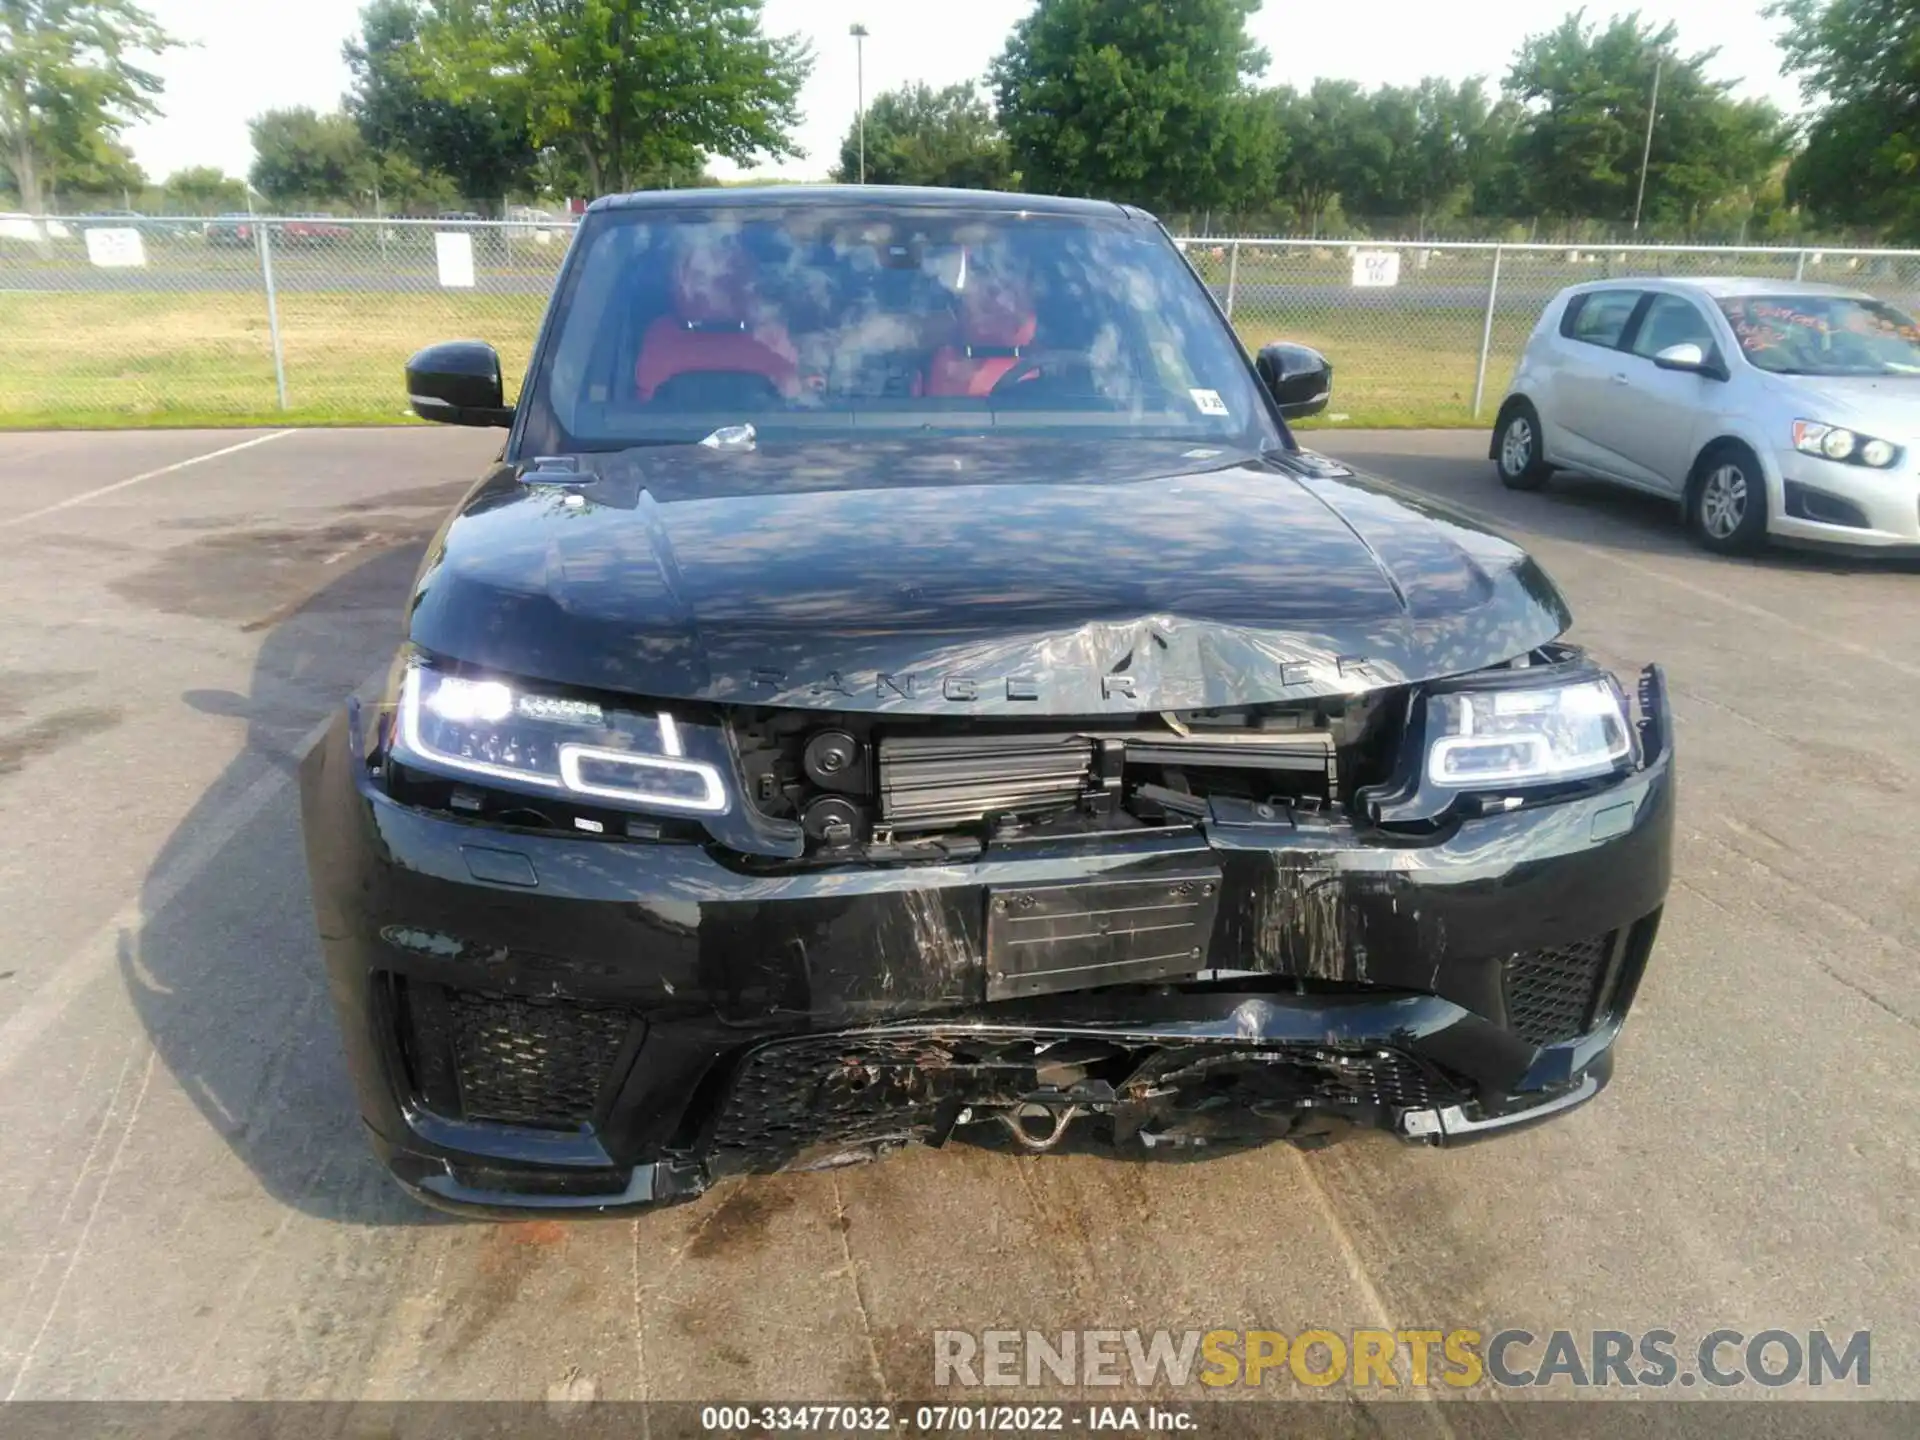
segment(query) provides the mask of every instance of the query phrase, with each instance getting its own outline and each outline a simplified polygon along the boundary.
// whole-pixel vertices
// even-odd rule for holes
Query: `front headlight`
[[[1793,421],[1792,436],[1795,448],[1804,453],[1839,462],[1860,464],[1872,468],[1890,468],[1898,461],[1901,451],[1889,441],[1861,435],[1851,429],[1803,419]]]
[[[417,660],[407,664],[399,698],[399,759],[424,769],[601,800],[628,807],[712,816],[727,811],[730,797],[718,766],[686,755],[679,727],[668,712],[647,715],[605,708],[597,703],[541,694],[498,680],[450,675]]]
[[[1533,688],[1488,688],[1435,693],[1428,696],[1428,780],[1448,789],[1504,789],[1577,780],[1608,774],[1631,763],[1636,742],[1622,694],[1610,677],[1597,677],[1566,684]]]

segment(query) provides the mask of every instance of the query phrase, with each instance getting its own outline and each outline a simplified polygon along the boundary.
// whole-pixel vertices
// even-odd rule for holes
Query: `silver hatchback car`
[[[1721,552],[1751,551],[1771,535],[1792,541],[1920,551],[1920,326],[1904,311],[1869,295],[1826,286],[1763,280],[1646,278],[1585,283],[1557,294],[1537,323],[1496,420],[1490,453],[1504,484],[1520,490],[1540,487],[1560,467],[1674,498],[1701,544]]]

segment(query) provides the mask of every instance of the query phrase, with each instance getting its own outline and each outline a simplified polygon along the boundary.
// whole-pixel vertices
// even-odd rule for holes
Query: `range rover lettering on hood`
[[[416,586],[410,636],[430,652],[538,680],[661,698],[890,713],[1091,714],[1200,708],[1347,693],[1482,668],[1555,638],[1570,622],[1563,599],[1524,552],[1490,533],[1353,477],[1248,456],[1196,474],[1174,445],[932,440],[764,448],[742,455],[682,446],[596,460],[589,483],[552,486],[502,466],[472,494],[429,555]]]
[[[787,703],[796,690],[821,703],[834,703],[836,708],[867,696],[882,702],[899,700],[972,706],[1003,700],[1010,705],[1042,705],[1047,681],[1036,675],[979,676],[919,671],[849,675],[831,671],[822,679],[807,681],[777,670],[757,669],[749,676],[749,686],[770,703]],[[1339,656],[1334,660],[1330,677],[1308,662],[1280,662],[1276,681],[1289,695],[1331,692],[1351,688],[1335,682],[1353,678],[1377,681],[1387,677],[1366,656]],[[1143,694],[1140,677],[1117,668],[1098,677],[1099,699],[1108,702],[1134,702]],[[1130,650],[1120,665],[1129,665],[1135,656]]]

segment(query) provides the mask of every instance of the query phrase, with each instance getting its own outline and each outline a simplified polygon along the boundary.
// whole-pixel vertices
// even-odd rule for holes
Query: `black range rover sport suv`
[[[1320,1140],[1358,1124],[1431,1145],[1473,1139],[1566,1111],[1595,1095],[1655,937],[1669,876],[1674,778],[1661,676],[1649,668],[1630,694],[1561,637],[1571,618],[1552,582],[1514,545],[1297,446],[1285,420],[1325,406],[1333,373],[1314,351],[1276,342],[1253,358],[1155,219],[1112,203],[958,192],[810,187],[638,195],[598,202],[577,230],[517,405],[505,405],[498,356],[477,341],[432,346],[408,365],[411,404],[426,419],[507,428],[504,451],[442,527],[421,567],[384,697],[349,707],[304,768],[302,801],[316,912],[362,1112],[382,1159],[423,1200],[476,1214],[608,1210],[693,1196],[719,1175],[865,1158],[974,1131],[1040,1150],[1075,1132],[1126,1147]]]

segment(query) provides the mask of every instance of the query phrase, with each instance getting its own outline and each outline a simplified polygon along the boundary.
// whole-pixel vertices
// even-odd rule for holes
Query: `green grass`
[[[278,301],[289,409],[278,408],[265,298],[238,292],[0,293],[0,335],[6,338],[0,373],[0,429],[409,423],[402,379],[404,361],[415,349],[439,339],[477,336],[498,345],[509,378],[523,374],[546,297],[476,293],[284,292]],[[1337,381],[1328,414],[1308,426],[1461,426],[1489,423],[1532,316],[1499,316],[1481,418],[1470,414],[1483,314],[1477,309],[1355,309],[1330,298],[1326,305],[1294,305],[1285,316],[1236,311],[1236,324],[1250,348],[1279,337],[1314,345],[1334,360]]]
[[[0,239],[0,428],[407,423],[401,366],[414,349],[438,339],[478,336],[498,345],[510,380],[522,374],[545,300],[543,284],[522,295],[438,290],[427,230],[397,227],[383,248],[372,228],[334,246],[276,249],[280,307],[289,409],[278,408],[264,296],[253,290],[258,261],[251,250],[209,247],[195,239],[151,241],[147,283],[197,285],[221,274],[234,289],[102,293],[77,289],[94,277],[78,235],[45,247]],[[1792,256],[1627,253],[1581,245],[1578,263],[1558,251],[1506,251],[1481,413],[1472,412],[1491,251],[1435,252],[1422,261],[1419,247],[1402,244],[1397,291],[1352,292],[1347,243],[1286,247],[1247,245],[1238,254],[1196,239],[1187,254],[1208,282],[1224,288],[1231,265],[1236,283],[1235,324],[1251,349],[1278,337],[1313,345],[1332,358],[1337,376],[1329,414],[1307,427],[1488,425],[1541,303],[1564,284],[1610,274],[1707,272],[1734,268],[1749,274],[1792,274]],[[537,282],[553,275],[565,246],[538,246],[483,234],[476,250],[482,276]],[[1808,275],[1894,285],[1899,277],[1836,260]],[[412,291],[318,290],[319,284],[413,284]]]
[[[268,318],[263,297],[227,292],[15,293],[0,295],[0,334],[6,337],[6,362],[0,366],[0,428],[285,424],[399,423],[407,419],[402,367],[414,349],[438,339],[478,335],[497,344],[510,376],[524,372],[545,297],[447,293],[417,295],[296,293],[281,296],[278,306],[289,408],[278,405]]]
[[[1428,311],[1424,312],[1336,311],[1304,316],[1293,322],[1268,322],[1236,315],[1236,326],[1250,351],[1278,338],[1317,348],[1332,361],[1335,375],[1332,399],[1323,416],[1302,423],[1302,428],[1437,428],[1489,426],[1532,322],[1531,315],[1514,322],[1497,317],[1486,373],[1481,412],[1476,419],[1472,409],[1483,317],[1479,312]]]

